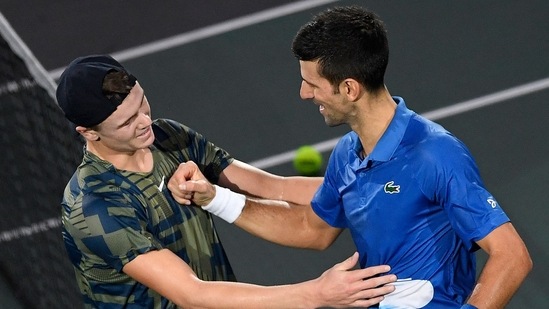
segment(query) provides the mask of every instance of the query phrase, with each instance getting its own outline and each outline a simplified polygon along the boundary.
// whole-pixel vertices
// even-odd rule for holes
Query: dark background
[[[293,150],[302,144],[314,144],[336,138],[348,131],[348,127],[327,128],[313,103],[301,101],[298,94],[300,79],[298,65],[290,51],[291,40],[296,31],[316,13],[328,6],[354,4],[364,5],[378,13],[386,23],[389,33],[391,56],[386,80],[389,91],[406,99],[408,107],[423,113],[549,77],[549,2],[540,0],[524,1],[438,1],[434,0],[338,1],[288,1],[263,0],[211,1],[68,1],[5,0],[0,3],[0,11],[54,79],[60,70],[77,56],[96,53],[124,55],[138,47],[207,27],[245,18],[256,12],[273,12],[288,4],[309,4],[310,8],[291,12],[275,18],[196,40],[165,50],[133,57],[124,56],[119,58],[138,78],[145,89],[155,117],[168,117],[189,125],[242,161],[253,162]],[[549,161],[547,88],[486,107],[437,120],[466,143],[476,158],[486,185],[503,206],[526,243],[534,260],[534,269],[508,308],[545,308],[547,304],[549,266],[548,205]],[[253,237],[223,222],[216,221],[230,258],[240,281],[267,284],[291,283],[317,277],[325,269],[352,254],[354,249],[348,233],[344,233],[333,247],[323,252],[284,248]],[[266,167],[269,171],[285,175],[294,175],[290,162]],[[484,255],[478,259],[482,265]]]

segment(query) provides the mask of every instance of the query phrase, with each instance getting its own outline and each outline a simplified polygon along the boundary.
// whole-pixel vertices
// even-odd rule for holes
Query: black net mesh
[[[45,89],[38,85],[23,60],[13,52],[4,38],[0,36],[0,143],[6,147],[1,153],[0,158],[1,184],[0,193],[0,270],[13,291],[16,297],[25,308],[81,308],[82,304],[76,285],[74,274],[63,245],[60,226],[60,203],[65,185],[72,174],[81,157],[81,144],[54,100]]]

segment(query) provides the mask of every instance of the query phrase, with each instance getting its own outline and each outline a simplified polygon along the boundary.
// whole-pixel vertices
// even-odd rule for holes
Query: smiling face
[[[347,104],[346,96],[341,93],[341,89],[330,84],[329,81],[318,73],[318,61],[299,61],[302,80],[300,91],[301,98],[305,100],[309,99],[319,106],[319,111],[323,116],[327,125],[331,127],[340,125],[348,122],[348,117],[351,112],[352,104]]]
[[[94,132],[100,138],[96,141],[102,144],[102,148],[107,148],[114,152],[132,153],[140,149],[146,148],[152,144],[154,140],[154,134],[151,128],[152,123],[150,106],[145,95],[142,87],[137,82],[128,95],[111,115],[100,124]]]

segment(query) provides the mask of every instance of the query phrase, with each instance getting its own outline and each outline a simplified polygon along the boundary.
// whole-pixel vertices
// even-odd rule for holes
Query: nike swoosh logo
[[[159,186],[158,187],[159,191],[162,191],[164,186],[165,175],[164,177],[163,175]]]

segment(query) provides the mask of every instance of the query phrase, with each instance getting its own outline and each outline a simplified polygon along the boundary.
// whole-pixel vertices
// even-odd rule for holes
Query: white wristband
[[[245,204],[246,197],[241,194],[233,192],[229,189],[215,185],[216,192],[215,196],[210,203],[201,207],[205,210],[215,215],[229,223],[233,223],[240,215]]]

